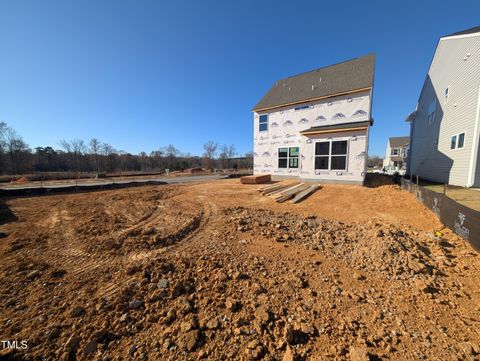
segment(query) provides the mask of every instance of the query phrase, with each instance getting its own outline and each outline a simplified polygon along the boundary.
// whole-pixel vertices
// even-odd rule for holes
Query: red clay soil
[[[479,357],[480,298],[477,283],[480,273],[479,257],[471,247],[448,230],[435,237],[434,232],[443,228],[434,215],[419,204],[413,196],[393,185],[374,188],[355,186],[327,185],[300,204],[278,204],[258,192],[259,185],[241,185],[238,179],[176,186],[150,186],[110,191],[11,199],[5,203],[17,218],[0,226],[6,237],[0,239],[0,274],[2,278],[0,320],[2,340],[26,340],[29,348],[16,350],[0,349],[0,359],[46,360],[235,360],[473,360]]]

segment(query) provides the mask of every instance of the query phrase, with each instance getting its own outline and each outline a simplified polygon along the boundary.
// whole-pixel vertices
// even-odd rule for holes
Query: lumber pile
[[[312,185],[302,191],[298,192],[293,198],[291,201],[291,203],[296,203],[301,201],[306,198],[320,188],[320,185]]]
[[[271,175],[269,174],[265,175],[256,175],[244,176],[240,177],[240,180],[242,184],[258,184],[271,182]]]
[[[301,201],[306,198],[320,188],[320,185],[316,184],[314,185],[310,185],[303,183],[287,184],[283,184],[279,183],[259,189],[259,190],[264,196],[268,196],[272,198],[277,202],[281,203],[291,199],[291,203],[296,203]]]

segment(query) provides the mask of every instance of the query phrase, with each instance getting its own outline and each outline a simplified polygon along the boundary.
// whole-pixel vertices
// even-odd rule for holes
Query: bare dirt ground
[[[0,335],[2,340],[28,340],[28,350],[0,350],[0,359],[43,360],[261,360],[476,360],[480,352],[480,298],[478,287],[480,260],[476,252],[465,242],[445,229],[440,237],[434,235],[442,226],[432,213],[419,204],[412,195],[392,185],[369,188],[354,186],[328,185],[298,205],[278,204],[257,192],[258,186],[241,185],[238,179],[178,186],[152,186],[121,190],[12,199],[5,202],[14,215],[0,227],[0,272],[1,282]]]
[[[450,198],[461,204],[465,205],[465,206],[475,210],[480,211],[480,188],[471,188],[453,187],[451,186],[446,189],[446,195]],[[444,186],[436,184],[428,184],[424,187],[438,193],[444,193]]]

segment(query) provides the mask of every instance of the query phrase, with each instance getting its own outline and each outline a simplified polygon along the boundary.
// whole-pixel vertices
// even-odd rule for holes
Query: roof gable
[[[365,56],[325,67],[283,79],[277,81],[267,93],[257,104],[253,109],[254,110],[276,107],[288,104],[303,102],[332,95],[351,92],[372,87],[373,83],[375,58],[375,54],[370,54]]]
[[[391,149],[392,148],[402,147],[409,144],[410,142],[409,136],[403,136],[401,137],[390,137],[389,140]]]

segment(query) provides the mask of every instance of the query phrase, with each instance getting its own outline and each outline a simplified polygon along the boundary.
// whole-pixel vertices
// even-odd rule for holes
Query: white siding
[[[330,133],[324,136],[302,136],[299,132],[314,126],[328,125],[353,122],[365,121],[370,119],[370,91],[359,92],[359,93],[302,104],[311,106],[307,109],[294,110],[295,106],[274,109],[269,112],[254,112],[254,174],[270,174],[280,176],[296,176],[306,179],[357,182],[363,182],[366,162],[365,161],[367,149],[367,135],[365,131],[344,133]],[[314,154],[315,140],[335,137],[335,140],[349,140],[348,161],[348,169],[344,171],[324,171],[320,172],[314,170]],[[278,148],[300,146],[299,169],[284,169],[278,168]],[[259,132],[259,118],[260,114],[268,114],[268,132]],[[342,113],[345,117],[334,119],[336,113]],[[365,112],[359,115],[353,115],[358,111]]]
[[[410,173],[430,180],[448,183],[453,185],[468,186],[473,148],[475,138],[474,131],[477,119],[476,113],[480,83],[480,36],[442,38],[438,45],[420,96],[417,113],[412,125],[411,156]],[[466,132],[464,148],[460,149],[450,149],[451,137],[462,132]],[[434,121],[430,124],[427,119],[429,108],[433,101],[437,102]],[[445,98],[445,90],[448,86],[448,102]]]

